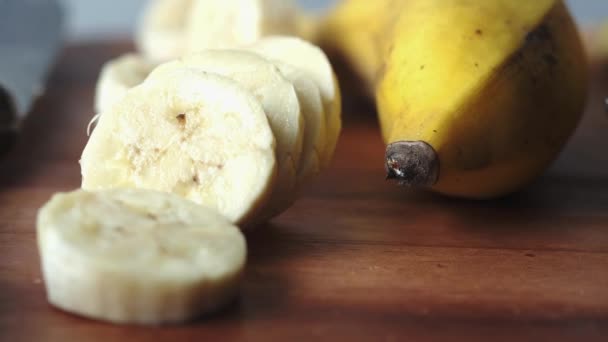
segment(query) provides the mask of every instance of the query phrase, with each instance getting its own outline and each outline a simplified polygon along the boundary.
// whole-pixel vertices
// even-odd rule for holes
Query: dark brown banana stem
[[[397,180],[400,185],[415,187],[428,187],[432,186],[437,182],[439,174],[439,159],[437,153],[430,145],[425,142],[419,141],[402,141],[389,144],[386,150],[385,163],[387,178]]]

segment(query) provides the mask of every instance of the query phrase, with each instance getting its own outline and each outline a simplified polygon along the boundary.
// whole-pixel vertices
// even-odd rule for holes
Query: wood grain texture
[[[66,49],[45,95],[37,104],[15,149],[0,164],[0,341],[110,341],[269,340],[470,341],[608,341],[608,152],[608,121],[600,95],[608,94],[607,80],[596,81],[585,120],[574,139],[552,169],[526,191],[498,201],[480,202],[450,200],[436,195],[402,189],[384,181],[383,162],[384,149],[372,111],[363,104],[347,103],[345,129],[332,167],[306,191],[301,200],[283,216],[249,234],[250,261],[240,297],[229,309],[186,325],[157,328],[114,326],[83,319],[54,309],[46,303],[35,242],[34,223],[37,208],[55,192],[79,187],[79,156],[86,141],[86,124],[92,116],[93,85],[102,62],[129,49],[127,44],[83,45]]]

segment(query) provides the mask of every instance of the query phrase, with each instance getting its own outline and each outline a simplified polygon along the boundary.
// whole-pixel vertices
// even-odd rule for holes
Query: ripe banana
[[[379,36],[377,47],[366,43],[354,50],[352,38],[347,39],[352,60],[359,60],[375,93],[384,140],[389,144],[386,154],[386,168],[390,178],[397,178],[401,184],[426,187],[447,195],[469,198],[488,198],[500,196],[516,191],[537,177],[555,158],[579,122],[586,95],[586,62],[580,38],[569,12],[561,0],[516,1],[504,0],[471,1],[461,0],[411,0],[400,2],[398,7],[389,7],[394,1],[375,1],[375,16],[367,16],[368,22],[385,21],[377,34],[378,24],[371,24],[372,30],[366,34],[358,27],[361,41],[368,42]],[[366,15],[360,1],[347,1],[329,20],[349,15],[348,9],[361,19]],[[345,24],[338,21],[325,26],[334,28],[329,34],[346,33],[351,22],[346,17]]]
[[[286,203],[293,203],[297,178],[298,163],[302,152],[303,137],[305,125],[296,90],[290,82],[286,80],[276,66],[255,54],[246,51],[228,50],[209,50],[198,53],[187,55],[177,60],[161,65],[152,72],[148,79],[154,80],[175,69],[188,68],[217,74],[230,78],[254,94],[260,101],[265,112],[277,142],[276,149],[276,157],[278,168],[277,181],[269,200],[268,208],[285,208]]]
[[[116,59],[107,62],[103,67],[98,80],[96,88],[95,101],[95,109],[96,113],[100,113],[106,110],[123,97],[128,90],[143,82],[148,75],[154,68],[156,64],[145,60],[142,56],[135,54],[127,54]]]
[[[119,187],[132,187],[176,193],[197,203],[213,207],[233,222],[245,223],[261,209],[274,186],[276,161],[275,156],[275,140],[262,106],[254,96],[230,79],[196,70],[184,69],[175,69],[153,80],[149,80],[131,90],[107,112],[102,113],[97,126],[83,152],[81,159],[82,187],[89,190],[100,190]]]
[[[81,190],[69,193],[55,195],[39,212],[37,222],[37,236],[43,274],[49,302],[61,309],[91,318],[118,323],[155,324],[185,321],[218,308],[234,297],[237,292],[240,277],[246,261],[246,242],[239,229],[214,211],[198,205],[176,195],[136,189],[117,189],[95,193]]]
[[[274,36],[264,38],[247,48],[261,55],[273,60],[277,60],[297,68],[304,72],[308,77],[314,81],[319,88],[325,113],[327,136],[325,148],[321,151],[321,163],[322,167],[327,167],[331,161],[340,136],[342,124],[341,115],[341,97],[339,85],[331,64],[323,51],[319,48],[299,38],[291,37]]]

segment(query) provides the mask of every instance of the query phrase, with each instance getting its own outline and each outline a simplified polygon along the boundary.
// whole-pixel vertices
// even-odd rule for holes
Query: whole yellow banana
[[[368,68],[362,71],[375,91],[382,132],[387,143],[386,168],[389,176],[406,185],[429,187],[444,194],[468,198],[490,198],[516,191],[542,173],[555,158],[577,125],[583,110],[587,88],[587,65],[580,37],[567,9],[561,0],[514,1],[510,0],[399,0],[399,6],[388,7],[389,0],[369,1],[379,7],[368,22],[385,20],[384,33],[370,32],[370,36],[380,37],[376,46],[364,44],[356,48],[346,40],[344,52]],[[342,24],[349,13],[348,8],[354,12],[362,0],[352,0],[344,2],[329,19],[327,34],[334,35],[349,31],[348,25]],[[372,52],[362,53],[367,49],[374,49],[377,58],[371,58]],[[368,41],[357,27],[360,41]],[[378,14],[381,4],[385,4],[382,14]],[[376,29],[383,25],[369,24]]]

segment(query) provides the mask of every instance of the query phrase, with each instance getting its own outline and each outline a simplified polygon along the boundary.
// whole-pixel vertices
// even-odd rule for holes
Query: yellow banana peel
[[[451,196],[480,199],[501,196],[518,190],[539,176],[557,156],[578,124],[583,110],[587,92],[587,63],[579,34],[567,8],[561,0],[514,1],[510,0],[430,0],[378,1],[350,0],[339,5],[327,21],[324,35],[332,37],[340,49],[357,68],[375,94],[383,136],[388,145],[385,158],[388,176],[405,185],[426,187]]]

